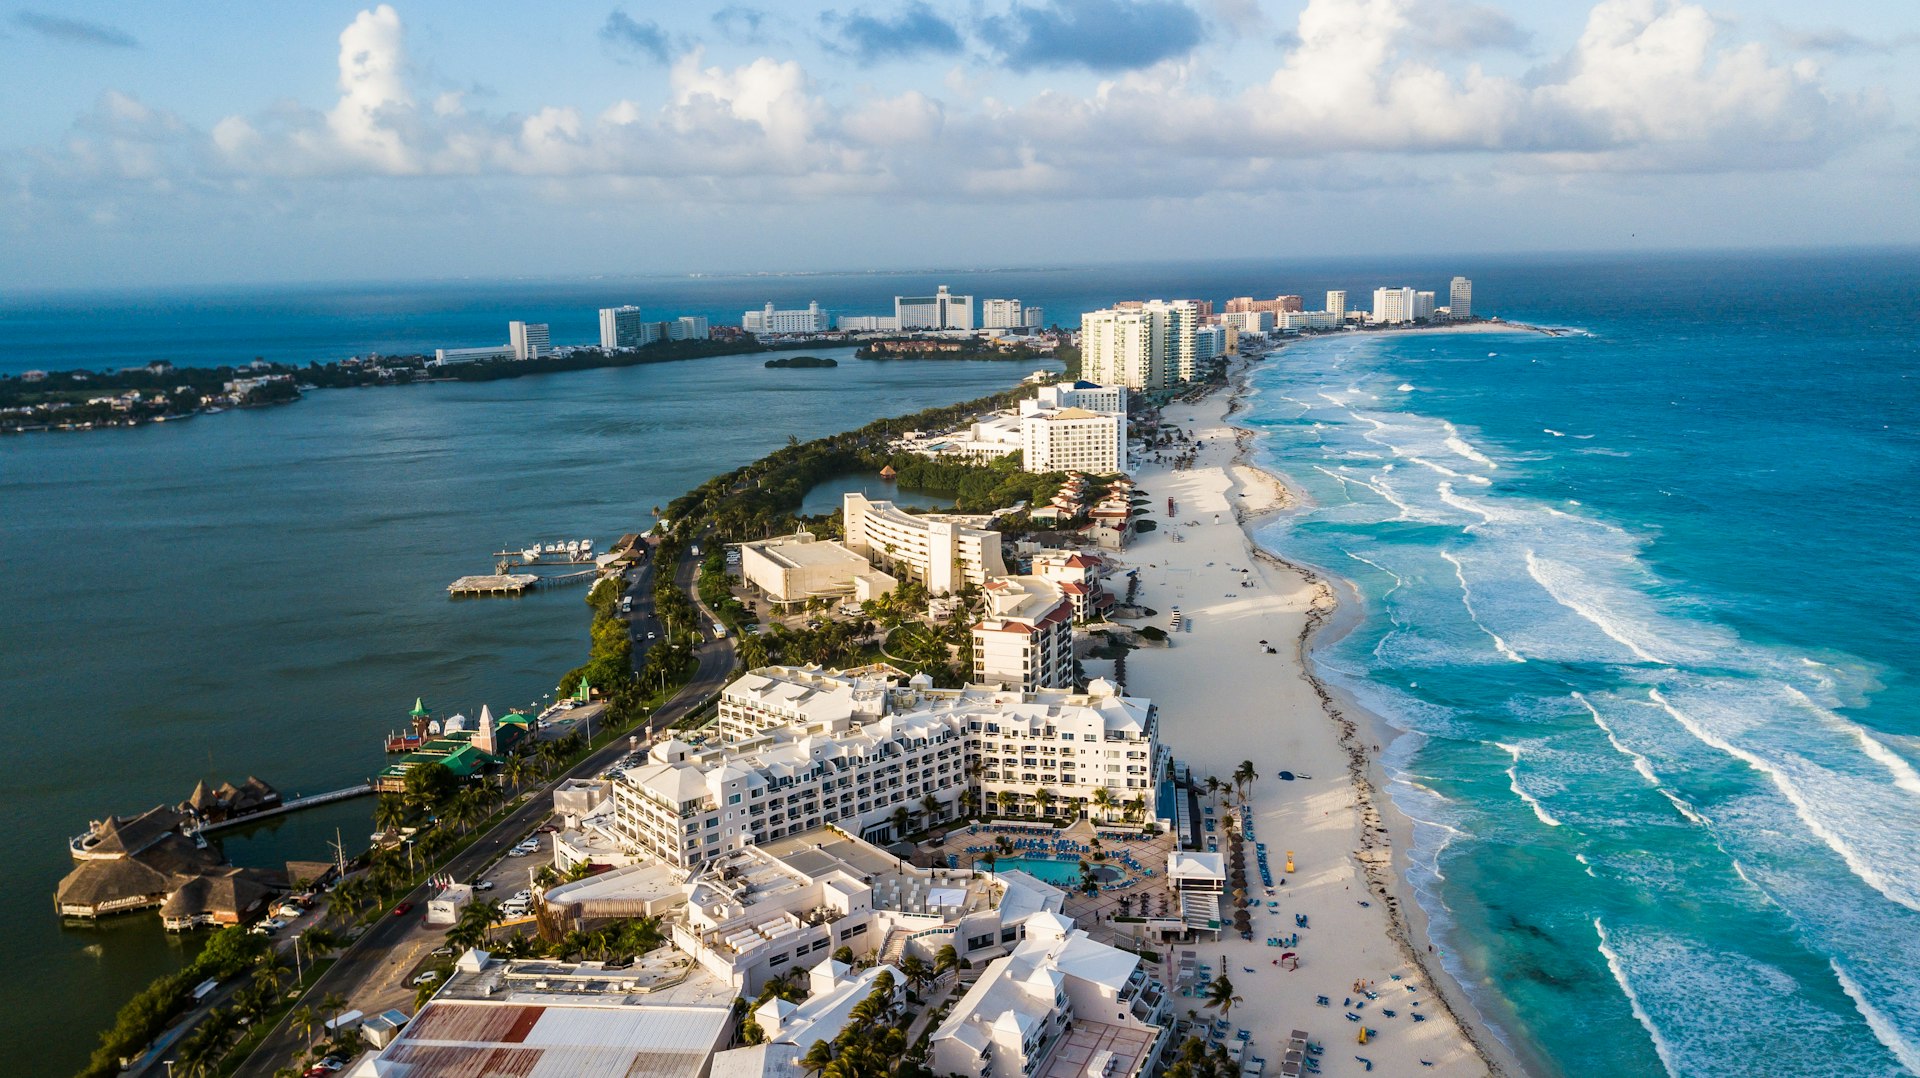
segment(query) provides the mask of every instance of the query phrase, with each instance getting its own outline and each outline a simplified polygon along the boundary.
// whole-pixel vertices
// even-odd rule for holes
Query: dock
[[[203,834],[229,827],[248,824],[301,809],[367,795],[373,792],[372,784],[362,783],[354,786],[285,801],[276,807],[217,822],[204,824],[195,830],[195,834]]]
[[[470,596],[519,595],[539,585],[542,578],[538,574],[518,573],[473,575],[460,577],[448,586],[449,595],[459,597]]]

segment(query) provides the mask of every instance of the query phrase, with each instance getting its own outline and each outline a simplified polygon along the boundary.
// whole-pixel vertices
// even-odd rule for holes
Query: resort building
[[[812,668],[769,667],[751,671],[722,693],[719,725],[723,741],[698,748],[670,737],[654,745],[645,764],[629,769],[613,782],[612,834],[622,846],[674,867],[691,867],[720,854],[832,824],[865,839],[898,839],[901,809],[911,818],[954,816],[969,789],[980,805],[1083,814],[1102,788],[1113,805],[1148,801],[1164,763],[1157,736],[1157,712],[1148,700],[1122,696],[1108,681],[1095,680],[1084,694],[1067,690],[934,689],[923,675],[901,687],[895,671],[872,668],[839,673]]]
[[[1227,312],[1220,316],[1220,328],[1226,331],[1242,334],[1258,334],[1262,335],[1272,332],[1276,325],[1275,315],[1270,312]]]
[[[844,966],[819,967],[842,945],[880,965],[893,965],[910,953],[931,961],[942,947],[952,945],[961,959],[978,962],[1005,954],[1035,918],[1058,914],[1066,895],[1021,871],[985,874],[964,868],[920,868],[834,828],[821,828],[720,855],[691,874],[682,888],[687,906],[671,927],[673,943],[709,973],[751,999],[771,979],[798,969],[831,975],[837,985],[847,974]],[[825,1004],[815,1019],[832,1019]]]
[[[897,332],[899,328],[896,318],[886,316],[850,316],[842,315],[835,318],[835,328],[843,332]]]
[[[1075,471],[1103,475],[1126,471],[1127,420],[1125,415],[1105,414],[1078,407],[1041,409],[1035,401],[1022,402],[1023,413],[1020,418],[1022,466],[1025,471],[1036,473]]]
[[[892,966],[878,965],[855,971],[849,966],[826,957],[807,972],[808,998],[799,1004],[774,996],[752,1011],[749,1018],[759,1027],[763,1039],[760,1043],[719,1053],[713,1060],[712,1078],[788,1078],[804,1071],[797,1062],[816,1041],[832,1042],[849,1025],[854,1008],[873,994],[883,973],[891,979],[889,1011],[894,1011],[906,1002],[908,987],[906,976]]]
[[[650,342],[646,324],[643,320],[641,308],[637,306],[628,305],[599,310],[599,333],[601,350],[616,351],[641,347]]]
[[[434,364],[440,366],[452,365],[470,362],[506,361],[518,358],[515,349],[508,345],[486,347],[437,349]]]
[[[1336,325],[1344,324],[1347,311],[1347,293],[1343,290],[1330,290],[1326,293],[1325,306],[1325,311],[1333,316],[1333,320]]]
[[[1063,382],[1040,386],[1035,399],[1040,408],[1081,408],[1093,412],[1125,416],[1128,410],[1128,391],[1124,386],[1104,385],[1083,379],[1071,382]]]
[[[511,321],[509,325],[509,345],[516,360],[523,361],[540,358],[552,352],[548,324]]]
[[[1031,575],[1052,583],[1071,605],[1075,622],[1088,621],[1100,616],[1112,605],[1112,598],[1097,581],[1097,557],[1070,550],[1049,550],[1035,551],[1031,557]]]
[[[964,331],[974,329],[974,297],[967,295],[952,295],[947,285],[941,285],[932,296],[896,296],[894,302],[896,325],[900,331],[929,330],[945,331],[949,330]]]
[[[1306,311],[1304,312],[1289,312],[1279,316],[1280,320],[1276,328],[1284,332],[1295,333],[1305,330],[1327,330],[1340,328],[1342,318],[1331,311]]]
[[[776,604],[794,604],[816,599],[848,598],[863,602],[891,592],[898,582],[893,577],[872,567],[867,558],[834,541],[819,539],[807,531],[801,531],[789,536],[738,544],[741,553],[739,567],[742,578]]]
[[[743,327],[747,332],[766,334],[798,334],[826,332],[830,327],[830,317],[816,301],[812,301],[806,309],[777,309],[771,301],[761,311],[747,311],[743,313]]]
[[[1074,608],[1054,583],[1037,576],[1011,576],[992,579],[983,587],[987,609],[984,617],[972,627],[972,681],[1024,692],[1069,687],[1073,681],[1072,628]]]
[[[1450,281],[1449,298],[1450,317],[1454,320],[1468,320],[1472,319],[1472,282],[1464,277],[1456,276]]]
[[[1303,310],[1303,298],[1297,295],[1280,295],[1271,300],[1255,300],[1250,297],[1238,297],[1228,300],[1223,309],[1223,314],[1250,313],[1265,313],[1275,315],[1291,311],[1296,312]]]
[[[1413,320],[1419,322],[1431,321],[1435,315],[1436,307],[1436,294],[1432,291],[1416,291],[1412,311]]]
[[[1165,319],[1140,309],[1112,308],[1083,314],[1081,322],[1082,372],[1087,379],[1103,384],[1145,390],[1164,388],[1168,381]]]
[[[1402,324],[1414,320],[1415,290],[1410,287],[1382,288],[1375,289],[1371,321],[1376,324]]]
[[[980,326],[985,329],[1021,328],[1029,324],[1025,321],[1021,301],[1014,299],[987,299],[981,302],[981,313]]]
[[[999,532],[983,527],[991,518],[934,514],[908,514],[889,501],[871,500],[856,491],[843,495],[843,526],[847,548],[871,560],[894,575],[917,581],[935,595],[947,594],[971,585],[982,585],[989,577],[1006,575]]]
[[[96,918],[112,914],[160,907],[165,927],[177,931],[205,925],[241,924],[262,912],[273,894],[286,889],[284,878],[275,872],[226,866],[218,854],[195,843],[183,830],[192,822],[189,815],[163,804],[134,817],[113,816],[93,823],[88,832],[69,841],[70,853],[77,864],[56,888],[56,908],[62,917]]]
[[[1167,992],[1136,954],[1097,942],[1062,916],[1046,914],[1027,919],[1025,937],[1008,956],[994,961],[931,1035],[929,1062],[936,1073],[982,1078],[1132,1078],[1153,1073],[1169,1043],[1171,1020]]]
[[[504,961],[477,950],[467,952],[432,999],[381,1048],[344,1073],[350,1078],[466,1078],[486,1074],[545,1075],[615,1074],[665,1078],[708,1078],[713,1055],[728,1044],[733,1034],[735,988],[710,974],[688,956],[663,947],[618,970],[600,962]]]
[[[1195,377],[1204,375],[1215,361],[1222,359],[1227,355],[1226,331],[1222,326],[1202,324],[1195,327],[1192,333],[1192,353],[1191,368]]]

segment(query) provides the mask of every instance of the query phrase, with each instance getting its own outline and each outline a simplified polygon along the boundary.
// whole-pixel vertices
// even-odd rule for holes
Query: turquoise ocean
[[[1445,962],[1503,1038],[1541,1073],[1567,1075],[1891,1075],[1920,1072],[1920,662],[1912,604],[1920,585],[1920,529],[1912,492],[1920,473],[1919,262],[1769,259],[1560,273],[1555,292],[1495,304],[1504,315],[1566,329],[1566,334],[1353,334],[1294,344],[1253,369],[1247,423],[1258,431],[1258,462],[1290,479],[1304,504],[1262,530],[1264,545],[1351,582],[1363,615],[1356,629],[1316,654],[1318,671],[1402,732],[1386,753],[1393,802],[1414,820],[1413,882]]]

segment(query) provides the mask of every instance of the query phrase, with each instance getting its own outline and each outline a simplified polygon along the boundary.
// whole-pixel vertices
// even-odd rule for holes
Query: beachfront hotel
[[[1463,276],[1454,276],[1450,282],[1449,295],[1449,314],[1453,320],[1470,320],[1472,316],[1472,282]]]
[[[1097,942],[1062,915],[1042,914],[1026,919],[1024,937],[1008,956],[993,961],[929,1038],[929,1061],[935,1073],[990,1078],[1128,1078],[1153,1072],[1170,1044],[1170,1006],[1167,992],[1139,955]]]
[[[549,324],[543,323],[530,323],[518,320],[509,322],[509,345],[516,360],[523,361],[544,357],[552,352]]]
[[[981,807],[1042,808],[1067,816],[1088,811],[1098,789],[1116,806],[1148,801],[1164,762],[1152,702],[1123,695],[1102,679],[1082,693],[1060,688],[1027,692],[978,686],[949,690],[935,689],[923,674],[900,686],[896,672],[767,667],[743,675],[721,693],[718,743],[698,747],[670,737],[650,749],[647,763],[622,773],[613,783],[611,829],[621,845],[676,868],[694,866],[729,851],[832,824],[866,839],[899,839],[898,810],[919,817],[931,801],[934,818],[958,815],[963,793],[974,789]]]
[[[1081,326],[1082,374],[1092,382],[1141,390],[1161,389],[1175,383],[1189,381],[1205,372],[1195,352],[1195,330],[1200,324],[1200,308],[1197,302],[1152,300],[1083,313]]]
[[[934,595],[946,595],[970,585],[981,586],[991,577],[1006,575],[999,532],[987,529],[988,517],[939,514],[909,514],[888,501],[872,500],[855,491],[843,495],[843,524],[846,548],[877,562],[884,569],[922,584]]]
[[[972,627],[972,682],[1029,692],[1041,689],[1066,688],[1073,681],[1072,628],[1076,609],[1054,582],[1039,576],[1014,576],[991,579],[983,588],[986,606],[983,618]]]

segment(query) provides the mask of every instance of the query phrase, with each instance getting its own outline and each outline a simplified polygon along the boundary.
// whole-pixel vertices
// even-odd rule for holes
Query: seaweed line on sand
[[[1439,987],[1452,981],[1443,969],[1438,977],[1426,954],[1414,946],[1410,926],[1394,890],[1390,836],[1376,804],[1377,790],[1370,773],[1367,744],[1361,739],[1358,723],[1348,717],[1316,671],[1309,657],[1312,636],[1330,621],[1338,605],[1334,587],[1315,569],[1287,560],[1257,543],[1249,530],[1246,536],[1251,555],[1281,570],[1301,574],[1314,593],[1295,646],[1300,669],[1326,714],[1336,726],[1340,744],[1347,756],[1347,769],[1362,823],[1359,847],[1354,853],[1371,890],[1389,912],[1389,938],[1434,989],[1432,996],[1493,1076],[1505,1077],[1507,1073],[1481,1041],[1477,1026],[1463,1020],[1449,994]],[[1281,511],[1294,502],[1290,490],[1274,477],[1249,463],[1254,431],[1235,425],[1237,450],[1232,465],[1263,477],[1281,492],[1277,504],[1250,513],[1236,505],[1235,512],[1242,523]],[[1244,371],[1234,381],[1226,417],[1241,410],[1246,378]]]

